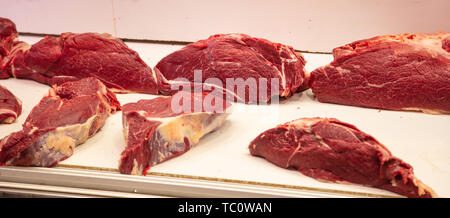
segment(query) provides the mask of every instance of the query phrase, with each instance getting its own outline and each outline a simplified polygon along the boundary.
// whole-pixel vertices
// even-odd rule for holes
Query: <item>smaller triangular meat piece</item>
[[[219,128],[224,122],[229,114],[230,103],[226,101],[206,93],[193,93],[183,91],[169,97],[160,97],[149,100],[141,100],[135,103],[131,103],[123,105],[123,132],[127,146],[122,153],[119,169],[121,173],[126,174],[145,175],[147,170],[152,166],[182,154],[189,150],[193,146],[198,143],[201,137]]]
[[[345,123],[333,118],[302,118],[278,126],[262,133],[250,143],[249,147],[251,155],[263,157],[269,161],[283,168],[294,168],[305,175],[322,181],[339,182],[344,181],[384,189],[409,197],[419,198],[435,197],[435,192],[415,177],[411,166],[393,155],[386,147],[371,136],[361,131],[351,124]]]
[[[104,124],[106,119],[113,113],[120,109],[120,105],[115,96],[100,80],[91,77],[73,82],[68,82],[58,86],[54,86],[44,98],[34,107],[24,123],[21,131],[15,132],[4,138],[0,141],[0,165],[35,166],[51,167],[55,165],[59,162],[69,157],[73,154],[75,147],[83,143],[89,138],[97,133]]]

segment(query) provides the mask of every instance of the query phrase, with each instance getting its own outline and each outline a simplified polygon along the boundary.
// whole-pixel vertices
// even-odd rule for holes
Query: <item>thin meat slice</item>
[[[9,124],[14,122],[22,112],[22,104],[20,100],[4,86],[0,85],[0,123],[5,123]]]
[[[314,94],[319,101],[348,105],[393,110],[407,110],[420,111],[433,114],[450,113],[450,33],[442,32],[433,34],[409,34],[380,36],[351,43],[333,50],[334,60],[328,65],[319,68],[311,72],[310,85]]]
[[[90,137],[97,133],[104,124],[109,115],[120,109],[120,105],[115,96],[114,93],[110,92],[100,80],[91,77],[72,82],[68,82],[58,86],[54,86],[44,98],[34,107],[24,123],[21,131],[15,132],[4,138],[0,141],[0,165],[35,166],[51,167],[55,165],[59,162],[69,157],[73,154],[75,147],[83,143]]]
[[[333,118],[302,118],[278,126],[262,133],[251,142],[249,146],[250,153],[255,156],[263,157],[278,166],[285,168],[295,168],[303,174],[321,181],[340,182],[346,182],[355,183],[387,190],[409,197],[420,198],[436,197],[435,192],[415,177],[411,166],[393,155],[386,147],[371,136],[361,131],[351,124],[345,123]]]
[[[119,167],[120,173],[125,174],[145,175],[147,170],[152,166],[182,154],[198,143],[201,137],[219,128],[224,122],[229,113],[230,103],[219,98],[212,97],[212,94],[202,93],[179,92],[173,96],[167,97],[160,97],[149,100],[141,100],[135,103],[131,103],[123,105],[123,132],[127,146],[122,153]]]
[[[18,33],[16,29],[16,25],[10,20],[6,18],[1,18],[0,16],[0,65],[1,63],[0,70],[0,79],[5,79],[10,77],[11,76],[8,72],[4,70],[4,67],[8,61],[8,57],[10,53],[18,39]]]
[[[129,48],[120,39],[115,38],[108,34],[88,33],[64,33],[58,38],[48,36],[31,46],[31,48],[23,45],[18,50],[6,68],[10,71],[13,76],[20,79],[28,79],[50,85],[58,85],[68,81],[74,81],[82,78],[91,77],[95,77],[103,82],[110,90],[120,93],[137,92],[141,93],[154,94],[158,93],[156,78],[151,68],[141,59],[137,53]]]
[[[155,67],[161,94],[171,95],[177,92],[180,87],[200,85],[205,85],[204,89],[218,89],[230,100],[248,103],[265,103],[275,96],[290,97],[303,84],[305,75],[304,66],[306,62],[301,54],[296,54],[291,46],[271,42],[265,39],[252,37],[244,34],[216,34],[205,40],[198,41],[170,54],[161,60]],[[196,76],[196,71],[200,73],[200,77]]]

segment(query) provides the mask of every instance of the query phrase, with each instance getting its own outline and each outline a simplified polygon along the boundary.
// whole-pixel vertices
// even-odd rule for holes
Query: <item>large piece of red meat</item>
[[[18,37],[18,33],[16,29],[16,25],[10,20],[9,19],[0,17],[0,79],[10,78],[8,77],[12,76],[7,72],[4,69],[5,67],[8,63],[9,58],[7,57],[10,55],[11,51],[13,48],[15,43],[17,43]]]
[[[38,166],[51,167],[72,155],[76,146],[83,143],[90,137],[97,133],[104,124],[109,115],[120,109],[120,105],[113,92],[112,94],[101,81],[92,77],[72,82],[67,82],[58,86],[55,85],[44,98],[42,98],[38,105],[34,107],[24,123],[21,131],[15,132],[7,136],[0,141],[0,165]]]
[[[7,124],[14,122],[21,113],[22,111],[22,104],[20,100],[4,86],[0,85],[0,123],[9,123]]]
[[[409,34],[381,36],[359,41],[333,49],[334,60],[328,65],[319,68],[311,72],[310,85],[314,94],[319,101],[348,105],[395,110],[411,110],[434,114],[445,113],[450,113],[450,33],[441,32],[433,34]]]
[[[160,97],[149,100],[141,100],[135,103],[131,103],[123,105],[123,132],[127,145],[126,149],[122,152],[119,169],[121,173],[128,174],[145,175],[147,170],[152,166],[182,154],[198,143],[201,137],[217,129],[222,125],[229,114],[228,109],[232,104],[220,98],[215,98],[210,94],[202,93],[179,92],[173,96],[165,97]]]
[[[163,58],[154,69],[158,77],[160,92],[169,95],[174,94],[179,90],[176,85],[183,84],[182,82],[201,84],[208,84],[219,90],[226,95],[228,100],[250,103],[264,103],[270,101],[275,96],[290,97],[303,84],[305,76],[304,66],[306,62],[301,54],[296,54],[291,46],[271,42],[265,39],[252,37],[244,34],[218,34],[191,44]],[[201,78],[195,78],[195,71],[201,72]]]
[[[252,155],[262,157],[282,168],[294,168],[303,174],[318,180],[337,182],[346,182],[355,183],[387,190],[409,197],[435,197],[433,190],[424,184],[414,176],[413,167],[392,155],[390,151],[373,137],[361,131],[352,125],[332,118],[302,118],[278,126],[262,133],[250,143],[249,148]]]
[[[38,82],[50,85],[58,85],[69,81],[73,81],[88,77],[95,77],[103,82],[110,90],[120,93],[135,92],[153,94],[158,94],[158,89],[156,81],[156,77],[151,68],[141,59],[137,53],[129,48],[120,39],[115,38],[108,34],[88,33],[64,33],[59,37],[46,37],[30,47],[24,45],[19,47],[14,55],[11,59],[10,64],[6,67],[11,75],[17,78],[34,80]]]

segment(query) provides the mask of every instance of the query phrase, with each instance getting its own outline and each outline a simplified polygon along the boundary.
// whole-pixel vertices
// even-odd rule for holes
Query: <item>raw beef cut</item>
[[[23,130],[8,135],[0,141],[0,165],[36,166],[51,167],[72,155],[76,146],[83,143],[90,137],[97,133],[104,124],[109,115],[120,109],[120,105],[115,96],[114,93],[110,92],[100,80],[91,77],[82,79],[77,81],[65,83],[59,86],[54,86],[38,105],[34,107],[23,125]]]
[[[269,161],[283,168],[294,168],[305,175],[322,181],[355,183],[387,190],[409,197],[435,197],[433,190],[424,184],[415,177],[411,166],[393,155],[386,147],[371,136],[361,131],[354,126],[332,118],[302,118],[278,126],[262,133],[250,143],[249,147],[251,155],[264,157]]]
[[[31,79],[42,83],[51,85],[56,84],[61,84],[68,81],[73,81],[87,77],[95,77],[100,80],[109,88],[113,91],[118,93],[135,92],[154,94],[158,93],[156,78],[153,72],[139,56],[136,52],[127,47],[120,39],[115,38],[108,34],[86,33],[79,34],[71,33],[64,33],[58,38],[48,36],[33,45],[29,49],[20,51],[14,56],[9,68],[13,76],[20,79]]]
[[[10,74],[6,72],[3,70],[4,66],[7,62],[7,58],[9,54],[17,40],[18,35],[15,24],[10,20],[6,18],[1,18],[0,16],[0,61],[1,65],[0,72],[0,79],[10,78]]]
[[[126,174],[145,175],[147,170],[152,166],[182,154],[189,150],[192,146],[198,143],[201,137],[219,128],[224,122],[229,113],[230,103],[219,98],[213,97],[211,98],[210,94],[200,93],[179,92],[172,97],[160,97],[150,100],[141,100],[135,103],[131,103],[123,105],[123,132],[127,145],[126,149],[122,152],[119,169],[121,173]]]
[[[22,105],[20,100],[14,95],[5,87],[1,85],[0,86],[0,123],[9,123],[7,124],[14,122],[21,113],[22,111]]]
[[[411,110],[434,114],[445,113],[450,113],[450,33],[441,32],[433,34],[409,34],[381,36],[359,41],[333,49],[334,60],[328,65],[319,68],[311,72],[310,85],[314,94],[320,101],[348,105],[395,110]]]
[[[154,70],[158,78],[160,93],[170,95],[178,91],[177,84],[187,83],[193,86],[201,84],[210,84],[204,88],[212,89],[211,86],[221,91],[230,100],[248,103],[264,103],[270,101],[271,97],[275,96],[290,97],[304,81],[305,73],[304,66],[306,62],[301,54],[296,54],[292,47],[269,41],[265,39],[257,38],[242,34],[218,34],[191,44],[165,57],[156,65]],[[201,77],[195,78],[195,71],[201,71]]]

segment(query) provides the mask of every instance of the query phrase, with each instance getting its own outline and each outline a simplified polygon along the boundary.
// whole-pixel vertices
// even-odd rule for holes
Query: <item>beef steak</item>
[[[409,110],[422,111],[426,113],[450,113],[450,34],[442,32],[433,34],[409,34],[381,36],[359,41],[333,49],[334,60],[328,65],[319,68],[311,72],[310,85],[314,94],[320,101],[348,105],[395,110]]]
[[[43,99],[34,107],[24,123],[21,131],[15,132],[4,138],[0,141],[0,165],[38,166],[51,167],[72,155],[76,146],[83,143],[101,129],[109,115],[120,109],[120,105],[113,92],[112,94],[101,81],[93,77],[89,77],[73,82],[67,82],[58,86],[55,85]]]
[[[228,110],[231,105],[229,102],[215,98],[209,98],[210,94],[202,93],[179,92],[173,96],[167,97],[160,97],[149,100],[141,100],[135,103],[131,103],[123,105],[123,132],[127,146],[122,155],[119,169],[121,173],[128,174],[145,175],[147,170],[152,166],[182,154],[189,150],[192,146],[198,143],[201,137],[215,130],[221,126],[229,114]],[[174,107],[179,104],[182,105],[181,101],[191,102],[190,105],[186,104],[183,109]],[[211,107],[204,107],[206,101],[211,101]],[[198,102],[200,107],[195,106]]]
[[[211,36],[205,40],[201,40],[186,46],[162,59],[155,67],[155,71],[158,77],[159,88],[161,93],[168,95],[174,94],[178,90],[171,87],[172,85],[180,83],[176,78],[182,78],[192,83],[203,83],[210,84],[219,89],[224,93],[228,93],[232,98],[227,99],[248,103],[267,102],[274,96],[290,97],[301,86],[304,81],[305,73],[304,66],[306,62],[301,54],[296,54],[292,47],[276,43],[271,42],[265,39],[257,38],[242,34],[218,34]],[[201,70],[201,81],[196,80],[194,71]],[[231,80],[235,81],[236,87],[229,81]],[[240,88],[245,91],[239,91]],[[273,80],[277,79],[278,83]]]
[[[387,190],[409,197],[435,197],[433,190],[424,184],[415,177],[411,166],[393,155],[386,147],[371,136],[361,131],[354,126],[332,118],[302,118],[278,126],[264,132],[255,138],[249,145],[250,153],[255,156],[260,156],[277,165],[284,168],[293,167],[305,175],[319,180],[335,182],[346,182],[355,183]]]
[[[17,40],[18,34],[15,24],[10,20],[6,18],[1,18],[0,16],[0,64],[1,62],[0,71],[0,79],[2,79],[9,78],[11,75],[3,69],[7,62],[7,58],[14,45],[14,44]]]
[[[115,38],[108,34],[86,33],[77,34],[73,33],[64,33],[58,38],[48,36],[36,43],[29,48],[22,46],[23,49],[16,54],[8,67],[14,77],[21,79],[31,79],[42,83],[51,85],[56,84],[61,84],[68,81],[73,81],[87,77],[95,77],[100,80],[109,88],[113,91],[118,93],[135,92],[154,94],[158,93],[156,78],[153,72],[139,56],[136,52],[127,47],[120,39]]]
[[[5,87],[1,85],[0,86],[0,123],[9,123],[7,124],[14,122],[21,113],[22,111],[22,105],[20,100],[14,95]]]

